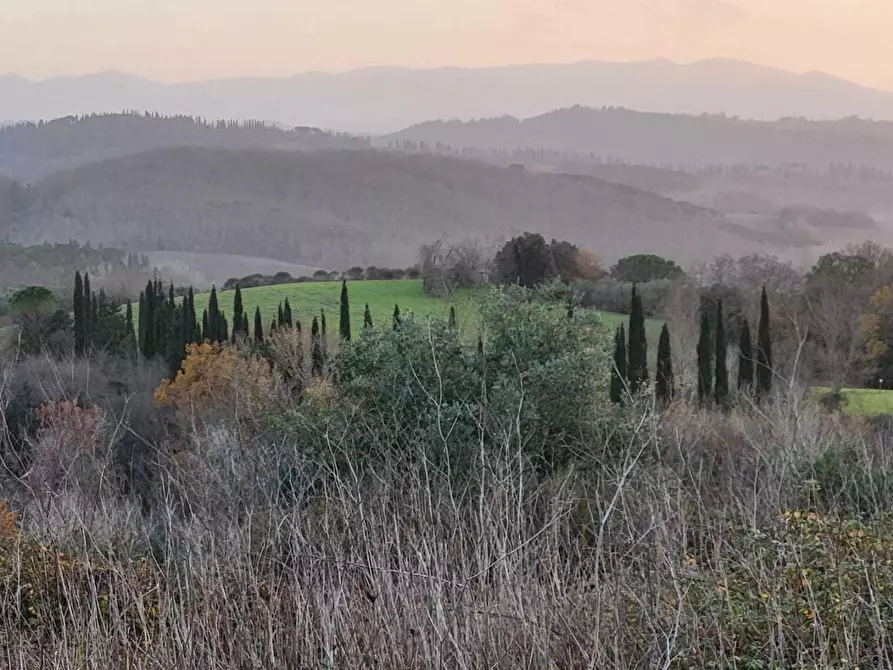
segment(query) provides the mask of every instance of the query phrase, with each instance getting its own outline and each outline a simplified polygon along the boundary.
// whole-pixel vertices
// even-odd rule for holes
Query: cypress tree
[[[276,320],[274,319],[275,320],[271,320],[269,332],[271,336],[276,332],[278,331],[279,327]]]
[[[220,318],[219,305],[216,290],[216,286],[212,285],[212,289],[209,300],[207,312],[208,314],[208,330],[204,337],[212,342],[220,342]]]
[[[172,281],[169,286],[168,301],[168,307],[172,310],[176,309],[176,304],[174,288]]]
[[[90,342],[91,348],[94,344],[99,327],[99,303],[95,291],[92,295],[91,306],[91,317],[90,321],[91,325]]]
[[[256,344],[262,344],[264,340],[264,335],[263,330],[262,319],[259,307],[256,307],[256,311],[254,319],[254,339]]]
[[[284,322],[285,326],[289,328],[293,327],[293,319],[291,307],[288,299],[286,296],[283,310]]]
[[[319,341],[320,339],[320,345],[323,363],[323,367],[324,369],[328,359],[328,347],[327,330],[325,313],[323,309],[321,309],[320,331],[321,330]]]
[[[656,383],[656,394],[658,399],[665,405],[673,399],[675,392],[674,376],[672,360],[670,336],[667,324],[664,324],[660,336],[657,354]]]
[[[455,307],[451,305],[449,313],[449,327],[454,330],[457,329],[457,321]]]
[[[277,318],[271,323],[276,323],[280,327],[284,327],[284,310],[282,302],[280,302],[277,309]]]
[[[183,313],[183,330],[184,351],[186,344],[190,344],[194,341],[195,321],[194,306],[193,302],[192,287],[190,286],[187,294],[183,299],[182,303]]]
[[[698,387],[698,400],[703,405],[711,398],[713,387],[713,339],[711,335],[711,330],[709,316],[706,310],[701,310],[700,333],[697,349]]]
[[[165,359],[167,364],[169,377],[173,379],[180,368],[185,355],[185,350],[183,346],[184,312],[183,308],[175,308],[171,316],[168,327],[167,344],[165,354]]]
[[[247,336],[249,332],[249,321],[247,313],[243,312],[242,318],[241,331],[243,333]]]
[[[137,349],[140,355],[144,355],[145,350],[146,328],[147,319],[148,317],[146,305],[145,294],[141,290],[139,300],[139,310],[140,316]]]
[[[134,351],[136,348],[136,337],[133,320],[133,313],[131,300],[129,298],[126,303],[125,320],[125,336],[126,338],[125,349],[130,352]]]
[[[753,388],[754,376],[754,357],[752,337],[747,319],[745,318],[742,325],[739,342],[738,370],[737,385],[739,391],[751,391]]]
[[[314,316],[311,329],[312,356],[311,361],[311,374],[314,376],[321,376],[323,371],[324,361],[320,340],[320,331],[318,319]]]
[[[636,393],[642,385],[648,381],[647,358],[647,341],[645,329],[645,317],[640,295],[634,283],[632,291],[627,353],[628,361],[627,374],[631,393]]]
[[[365,306],[364,317],[364,329],[369,329],[373,328],[373,323],[370,308],[367,302]]]
[[[401,319],[401,314],[400,309],[398,304],[395,304],[393,315],[393,330],[397,330],[400,325]]]
[[[154,357],[155,353],[155,313],[156,309],[155,288],[150,280],[146,286],[143,309],[141,307],[140,318],[140,327],[143,332],[143,346],[142,353],[144,358],[148,360]]]
[[[84,318],[84,347],[86,351],[92,347],[93,331],[93,315],[89,274],[85,272],[83,287],[83,299],[82,306]]]
[[[715,376],[714,395],[717,405],[724,408],[728,400],[729,390],[729,383],[727,365],[727,343],[726,339],[722,300],[720,299],[717,304],[716,324],[715,335]]]
[[[221,312],[220,315],[219,327],[219,331],[220,343],[228,342],[229,338],[229,326],[228,321],[226,317],[225,312]]]
[[[206,341],[211,342],[211,338],[208,310],[203,310],[202,325],[202,341]]]
[[[83,282],[79,271],[76,271],[74,283],[73,303],[74,321],[75,354],[79,356],[83,355],[85,348],[85,344],[83,300]]]
[[[616,404],[622,404],[626,388],[627,366],[626,335],[622,324],[615,331],[615,343],[610,385],[610,399]]]
[[[342,283],[340,302],[340,315],[339,330],[342,340],[347,341],[351,341],[351,327],[348,291],[345,279]]]
[[[756,369],[757,391],[759,397],[763,397],[771,393],[773,372],[771,330],[769,305],[766,290],[764,286],[761,297],[761,311],[758,334],[758,338],[756,355],[757,363]]]
[[[234,343],[237,339],[237,335],[241,330],[243,319],[243,315],[244,311],[243,302],[240,286],[236,283],[233,308],[233,318],[232,339]],[[243,334],[247,337],[247,331]]]

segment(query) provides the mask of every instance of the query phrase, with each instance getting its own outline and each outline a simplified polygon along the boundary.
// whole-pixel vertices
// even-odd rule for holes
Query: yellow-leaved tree
[[[891,348],[893,333],[893,286],[882,286],[869,299],[868,310],[860,316],[860,332],[863,342],[864,358],[868,372],[873,374],[880,379],[890,376],[888,370],[893,359]]]

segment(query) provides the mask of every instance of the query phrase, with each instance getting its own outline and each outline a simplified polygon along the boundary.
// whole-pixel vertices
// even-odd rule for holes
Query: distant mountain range
[[[658,60],[635,63],[586,62],[562,65],[532,65],[475,69],[448,68],[425,70],[397,68],[362,69],[339,74],[307,73],[285,78],[248,78],[165,85],[117,72],[31,81],[12,75],[0,76],[0,118],[10,121],[47,119],[76,114],[130,110],[196,115],[208,118],[262,119],[295,126],[311,126],[361,134],[385,134],[431,119],[473,119],[507,115],[529,117],[572,105],[619,106],[645,111],[699,114],[718,113],[763,120],[797,116],[819,119],[833,119],[853,116],[893,120],[893,93],[874,90],[820,73],[796,74],[737,61],[717,59],[687,64]]]

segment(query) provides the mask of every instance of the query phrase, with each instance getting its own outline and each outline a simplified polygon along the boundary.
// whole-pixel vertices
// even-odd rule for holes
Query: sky
[[[734,58],[798,72],[818,70],[876,88],[893,90],[893,0],[0,0],[0,71],[35,78],[116,70],[167,82],[246,76],[283,76],[312,70],[339,71],[371,66],[399,65],[411,67],[463,66],[468,67],[589,60],[634,61],[661,57],[683,62],[715,57]]]

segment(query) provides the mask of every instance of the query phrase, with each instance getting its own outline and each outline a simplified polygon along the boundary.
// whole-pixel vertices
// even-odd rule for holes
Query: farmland
[[[368,302],[374,324],[391,323],[395,303],[400,306],[401,313],[410,312],[421,318],[434,317],[447,318],[451,304],[455,306],[460,329],[464,332],[474,331],[478,322],[478,303],[485,289],[458,290],[453,299],[428,297],[424,294],[420,280],[382,280],[378,281],[357,281],[348,283],[352,325],[355,330],[362,326],[365,306]],[[325,309],[330,330],[336,329],[339,312],[341,282],[307,282],[246,289],[242,291],[244,308],[252,324],[256,306],[260,308],[265,329],[275,316],[279,304],[288,298],[294,317],[306,326]],[[232,314],[234,291],[220,291],[218,297],[220,306],[228,315]],[[656,344],[663,321],[648,319],[647,326],[649,342]],[[628,318],[624,315],[603,312],[604,323],[612,330]],[[195,294],[195,312],[199,315],[207,308],[209,293]]]

